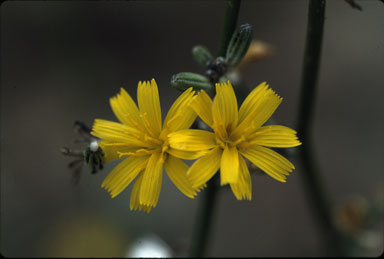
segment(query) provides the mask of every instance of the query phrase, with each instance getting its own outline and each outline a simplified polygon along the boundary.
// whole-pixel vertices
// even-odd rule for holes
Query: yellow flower
[[[204,91],[200,91],[192,100],[191,105],[195,111],[206,124],[212,128],[214,132],[186,129],[169,134],[169,142],[171,147],[182,151],[188,150],[197,152],[206,151],[207,153],[197,160],[190,168],[187,173],[190,180],[195,188],[205,184],[220,168],[221,172],[221,185],[229,184],[237,200],[246,199],[251,200],[251,178],[243,156],[273,178],[284,183],[286,176],[295,168],[288,160],[276,152],[266,147],[277,147],[282,148],[298,146],[302,143],[297,139],[295,131],[287,127],[278,125],[268,126],[262,126],[271,116],[283,100],[271,90],[265,82],[261,84],[250,93],[241,106],[239,112],[235,94],[229,80],[227,84],[216,84],[216,96],[213,101]]]
[[[139,82],[137,92],[138,107],[127,92],[123,88],[117,96],[110,99],[110,104],[114,113],[121,123],[99,119],[95,119],[92,134],[103,139],[99,144],[104,151],[106,162],[122,157],[126,158],[112,170],[102,183],[102,187],[109,191],[112,198],[120,193],[136,178],[131,194],[130,209],[150,212],[151,208],[156,206],[159,198],[162,182],[163,167],[168,176],[178,189],[188,197],[193,198],[197,193],[192,187],[186,175],[189,166],[176,157],[186,157],[193,160],[205,152],[192,152],[175,150],[169,147],[167,137],[169,133],[180,130],[189,128],[197,116],[189,104],[194,94],[191,88],[185,91],[174,103],[168,113],[162,126],[161,110],[157,85],[153,78],[151,82]]]

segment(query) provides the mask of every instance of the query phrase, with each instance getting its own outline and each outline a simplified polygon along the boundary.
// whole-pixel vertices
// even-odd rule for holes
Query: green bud
[[[233,34],[228,46],[225,58],[227,62],[230,69],[231,70],[235,68],[238,63],[239,63],[246,53],[248,49],[252,39],[252,26],[249,24],[243,24],[239,26],[239,27]]]
[[[206,67],[209,62],[213,59],[213,57],[209,50],[205,46],[201,45],[196,45],[198,46],[193,47],[192,52],[193,57],[196,62],[201,65],[205,67]]]
[[[184,91],[192,86],[195,90],[199,90],[203,89],[207,92],[211,92],[213,87],[209,79],[205,76],[198,74],[187,72],[182,72],[172,76],[171,81],[171,86],[179,90]]]

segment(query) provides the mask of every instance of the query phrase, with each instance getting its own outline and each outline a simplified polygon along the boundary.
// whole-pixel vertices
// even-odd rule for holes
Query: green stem
[[[325,5],[325,0],[310,0],[309,4],[307,32],[303,67],[301,83],[301,96],[299,106],[299,120],[298,127],[301,139],[308,138],[311,125],[311,119],[313,118],[314,102],[316,95],[317,80],[320,61],[323,32]]]
[[[212,223],[216,194],[219,187],[219,172],[217,172],[213,178],[208,181],[206,190],[202,191],[201,203],[199,204],[197,220],[195,226],[196,226],[194,231],[191,250],[191,257],[203,257],[205,253],[208,242],[209,233],[212,227]],[[218,53],[219,56],[225,56],[226,52],[227,46],[236,27],[238,14],[241,0],[227,0],[223,29]]]
[[[214,177],[209,181],[208,181],[206,189],[202,194],[201,200],[199,204],[197,221],[195,225],[196,226],[193,239],[194,243],[192,244],[191,257],[196,258],[203,257],[206,251],[207,244],[209,232],[211,228],[212,221],[214,209],[214,203],[217,191],[219,187],[218,181],[219,175],[217,172]]]
[[[325,189],[321,182],[319,170],[315,158],[311,132],[316,93],[317,82],[321,53],[325,8],[325,0],[310,0],[308,10],[308,20],[306,41],[302,76],[301,87],[301,94],[299,106],[298,125],[297,129],[300,139],[303,144],[300,149],[300,155],[303,166],[303,170],[302,177],[306,193],[312,210],[322,231],[323,236],[329,252],[334,256],[340,254],[338,234],[334,227],[331,215],[328,199],[326,195]]]
[[[224,57],[226,54],[227,47],[232,35],[236,28],[237,20],[241,2],[241,0],[227,0],[226,2],[226,6],[224,22],[222,34],[221,39],[219,45],[218,56],[220,56]]]

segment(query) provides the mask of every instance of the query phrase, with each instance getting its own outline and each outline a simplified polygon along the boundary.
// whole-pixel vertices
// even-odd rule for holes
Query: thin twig
[[[364,10],[362,9],[361,5],[357,4],[354,0],[345,0],[351,7],[360,11]]]
[[[306,41],[302,76],[301,87],[301,94],[298,115],[298,126],[297,128],[300,140],[303,144],[300,149],[300,155],[303,166],[302,178],[305,190],[313,213],[317,220],[319,225],[323,231],[324,240],[327,244],[328,252],[334,256],[340,254],[338,233],[334,227],[329,206],[328,198],[326,195],[325,189],[321,182],[320,175],[316,159],[314,153],[311,130],[315,104],[317,81],[320,61],[325,9],[325,0],[310,0],[308,10],[308,20]]]
[[[205,255],[209,234],[212,227],[212,220],[214,212],[216,194],[218,190],[219,174],[216,173],[214,177],[209,181],[208,181],[206,189],[202,194],[201,200],[199,204],[198,211],[198,215],[194,231],[193,242],[191,250],[191,257],[197,258],[202,257]]]
[[[232,35],[236,28],[237,20],[240,6],[241,0],[227,0],[226,4],[226,8],[224,22],[222,34],[221,39],[219,44],[218,55],[224,57],[229,42],[232,36]]]
[[[200,204],[199,204],[197,220],[195,225],[191,250],[191,257],[203,257],[206,252],[206,248],[209,241],[209,234],[212,227],[212,221],[214,212],[216,195],[219,187],[219,172],[217,172],[213,178],[208,181],[206,190],[203,191]],[[226,53],[227,46],[236,27],[237,19],[241,0],[227,0],[226,4],[226,8],[223,28],[221,40],[219,44],[219,48],[218,55],[223,57]]]

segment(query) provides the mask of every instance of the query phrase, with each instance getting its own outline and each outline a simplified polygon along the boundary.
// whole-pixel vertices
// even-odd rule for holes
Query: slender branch
[[[212,226],[212,221],[214,212],[216,195],[219,187],[219,172],[217,172],[213,178],[208,181],[206,190],[202,194],[201,201],[199,205],[195,231],[193,235],[193,240],[191,251],[191,257],[203,257],[206,251],[206,248],[209,241],[208,237]],[[219,56],[224,56],[226,53],[227,46],[236,27],[237,19],[241,0],[227,0],[223,29],[218,53]]]
[[[201,200],[199,204],[198,211],[198,217],[195,226],[196,226],[193,238],[194,243],[192,245],[191,253],[191,257],[198,258],[203,257],[206,251],[208,240],[209,233],[211,229],[211,225],[214,211],[214,203],[215,199],[219,186],[218,182],[219,175],[217,172],[214,177],[209,181],[208,181],[206,189],[202,194]]]
[[[226,2],[226,6],[224,22],[222,34],[221,39],[219,44],[218,55],[223,57],[225,56],[227,47],[232,35],[236,28],[237,20],[241,2],[241,0],[227,0]]]
[[[322,233],[329,252],[334,256],[340,254],[338,234],[334,227],[331,216],[328,199],[326,195],[325,189],[321,182],[320,175],[314,152],[311,132],[312,126],[313,113],[315,105],[317,82],[321,53],[321,49],[323,34],[323,30],[325,10],[325,0],[310,0],[308,10],[308,20],[306,41],[301,86],[301,94],[298,115],[298,131],[299,137],[303,144],[300,150],[300,155],[303,166],[303,171],[302,176],[304,187],[308,197],[311,207],[319,225],[323,231]]]
[[[361,11],[363,10],[361,6],[361,5],[358,4],[354,1],[356,0],[345,0],[351,7],[360,11]]]
[[[316,95],[317,80],[320,61],[323,31],[325,8],[325,0],[310,0],[309,4],[307,32],[303,67],[301,83],[301,96],[299,106],[298,130],[303,143],[303,147],[306,146],[304,141],[309,135],[311,128],[311,120],[313,117],[313,112],[315,104],[314,102]]]

